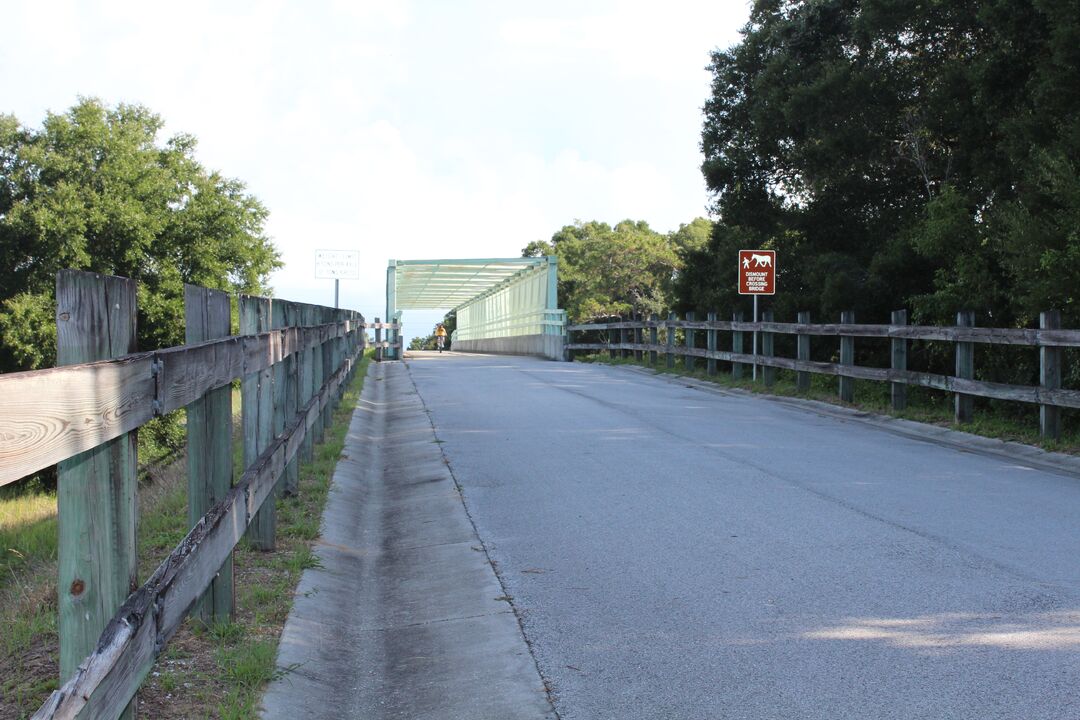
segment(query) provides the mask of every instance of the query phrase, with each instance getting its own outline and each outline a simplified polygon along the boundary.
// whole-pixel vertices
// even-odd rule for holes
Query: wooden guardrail
[[[1080,330],[1061,328],[1058,311],[1042,312],[1039,329],[1024,329],[975,327],[973,313],[959,313],[956,326],[908,326],[906,311],[894,311],[890,325],[855,324],[853,313],[844,313],[841,323],[814,324],[809,322],[809,313],[799,313],[799,323],[774,323],[771,311],[766,311],[761,322],[745,322],[738,313],[729,321],[719,321],[713,312],[706,321],[698,321],[691,312],[681,321],[673,313],[665,320],[656,319],[568,325],[566,349],[571,359],[575,351],[608,351],[613,357],[633,354],[655,365],[660,354],[665,355],[667,367],[674,367],[676,355],[683,357],[686,368],[693,369],[695,357],[707,360],[707,373],[716,374],[716,360],[731,362],[733,377],[742,378],[746,366],[762,366],[762,380],[767,386],[775,382],[775,367],[795,371],[798,389],[808,391],[810,373],[839,376],[841,400],[852,401],[855,379],[865,379],[892,383],[891,400],[894,410],[906,408],[906,386],[921,386],[955,393],[956,418],[960,423],[972,420],[972,397],[981,397],[1038,404],[1040,408],[1040,430],[1044,437],[1057,439],[1061,432],[1060,408],[1080,408],[1080,391],[1061,388],[1063,348],[1080,346]],[[974,344],[1005,345],[1038,347],[1040,352],[1040,385],[1030,386],[974,380]],[[950,376],[907,369],[907,348],[910,340],[947,341],[955,344],[956,372]],[[891,343],[891,367],[877,368],[854,365],[854,338],[888,339]],[[839,338],[839,362],[810,361],[809,337],[816,336]],[[773,339],[776,334],[797,335],[797,358],[776,357]],[[572,333],[596,332],[607,333],[603,342],[571,342]],[[758,353],[745,353],[744,335],[747,331],[759,333]],[[718,332],[730,332],[730,351],[719,349]],[[683,343],[676,345],[676,333],[682,330]],[[705,336],[705,348],[699,347],[700,334]],[[664,333],[664,343],[659,342],[659,332]]]
[[[273,547],[274,503],[263,503],[278,492],[295,491],[297,459],[309,460],[312,439],[317,438],[367,346],[366,329],[399,331],[397,324],[369,323],[357,312],[248,296],[240,296],[241,336],[229,336],[231,299],[224,293],[186,286],[187,339],[205,341],[152,352],[134,353],[136,284],[131,280],[63,270],[57,280],[58,362],[70,365],[47,370],[0,375],[0,486],[58,463],[59,545],[59,607],[62,683],[33,718],[116,718],[133,714],[129,704],[154,660],[193,607],[207,620],[226,620],[233,610],[230,553],[245,532],[261,547]],[[150,420],[182,407],[188,407],[190,532],[143,585],[135,583],[135,429]],[[233,486],[231,382],[241,378],[245,471]],[[379,348],[401,344],[379,339]]]

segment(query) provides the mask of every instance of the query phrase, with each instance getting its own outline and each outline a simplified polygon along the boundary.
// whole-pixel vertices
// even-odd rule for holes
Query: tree
[[[779,253],[780,292],[771,303],[780,317],[805,309],[824,319],[855,307],[866,321],[886,319],[888,310],[910,305],[917,321],[952,322],[958,309],[974,309],[995,325],[1032,323],[1039,310],[1057,306],[1073,324],[1080,321],[1077,216],[1080,205],[1080,94],[1074,90],[1080,73],[1080,18],[1067,0],[961,0],[953,3],[910,0],[756,0],[739,44],[712,55],[713,82],[702,131],[703,171],[719,221],[705,250],[691,251],[678,290],[680,305],[733,300],[734,246],[775,248]],[[719,291],[708,285],[715,277],[723,286]]]
[[[0,270],[0,371],[10,371],[51,366],[55,361],[54,281],[58,269],[75,268],[127,277],[139,281],[139,348],[150,349],[183,343],[183,283],[190,283],[233,292],[266,293],[268,273],[280,265],[277,253],[263,229],[268,212],[258,200],[246,193],[243,183],[204,169],[195,159],[196,139],[181,134],[158,143],[163,120],[142,106],[122,104],[111,110],[95,99],[83,99],[64,114],[49,114],[40,130],[25,129],[13,116],[0,116],[0,254],[5,260]]]
[[[613,227],[601,222],[577,222],[556,232],[550,241],[533,241],[523,249],[523,256],[557,255],[559,259],[559,298],[572,323],[635,313],[648,314],[665,312],[671,305],[674,279],[682,266],[681,252],[700,243],[710,221],[699,219],[667,235],[652,230],[645,221],[624,220]]]
[[[182,134],[158,143],[163,120],[143,106],[122,104],[109,109],[96,99],[83,99],[64,114],[48,114],[40,131],[26,128],[10,115],[0,115],[0,308],[0,373],[55,365],[55,277],[58,270],[71,267],[138,280],[138,345],[142,351],[184,343],[183,283],[236,292],[268,294],[268,274],[280,265],[278,254],[264,231],[267,209],[238,181],[207,170],[195,160],[196,139]],[[178,423],[155,421],[142,436],[170,446],[182,441]]]

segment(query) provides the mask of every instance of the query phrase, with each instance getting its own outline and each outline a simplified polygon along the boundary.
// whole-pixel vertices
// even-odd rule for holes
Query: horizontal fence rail
[[[22,478],[135,429],[155,417],[186,406],[209,391],[268,368],[293,355],[363,329],[399,329],[399,324],[365,323],[361,320],[306,327],[295,327],[124,356],[120,358],[49,369],[0,375],[0,397],[6,399],[0,417],[0,486]],[[387,341],[380,341],[375,347],[391,347]]]
[[[58,361],[67,365],[47,370],[0,375],[0,487],[58,463],[60,685],[33,718],[132,718],[132,698],[162,649],[187,615],[195,612],[206,622],[228,621],[234,611],[230,563],[234,546],[246,534],[258,549],[274,547],[276,494],[297,492],[297,463],[311,460],[312,451],[365,350],[400,346],[400,341],[382,341],[383,330],[400,336],[398,323],[366,322],[358,312],[249,296],[238,297],[242,335],[228,336],[232,301],[226,293],[185,286],[186,336],[190,340],[214,339],[151,352],[134,352],[136,284],[128,279],[64,270],[57,277]],[[188,411],[188,491],[190,532],[143,585],[135,583],[135,447],[133,429],[182,407]],[[232,406],[229,385],[241,379],[245,471],[232,485]],[[118,533],[84,533],[82,528],[117,525]],[[375,330],[376,343],[368,342],[367,329]]]
[[[607,351],[612,357],[634,355],[655,364],[660,355],[666,356],[667,367],[674,367],[674,357],[683,357],[686,368],[692,369],[695,357],[707,360],[710,375],[715,373],[715,360],[731,362],[733,375],[740,378],[744,367],[763,367],[762,380],[772,385],[774,368],[795,371],[801,391],[809,388],[809,373],[893,383],[893,408],[902,410],[907,401],[902,386],[916,386],[956,393],[958,421],[970,420],[970,397],[979,397],[1040,405],[1042,436],[1056,439],[1060,434],[1059,408],[1080,408],[1080,391],[1061,388],[1061,349],[1080,347],[1080,329],[1061,329],[1058,313],[1044,313],[1040,329],[974,327],[969,313],[959,313],[957,326],[915,326],[905,324],[906,312],[897,311],[892,324],[822,323],[778,323],[768,317],[759,322],[708,320],[657,318],[568,325],[566,349],[570,358],[575,351]],[[1040,349],[1041,385],[1032,386],[974,380],[972,348],[973,344],[1027,346]],[[906,366],[907,342],[913,340],[953,342],[956,346],[957,370],[955,376],[909,370]],[[892,367],[886,369],[854,365],[853,338],[878,338],[892,341]],[[839,338],[841,362],[822,362],[809,360],[809,343],[802,340],[813,336]],[[794,335],[799,338],[797,358],[778,357],[772,352],[774,334]],[[743,332],[757,333],[762,339],[759,353],[744,353]],[[574,342],[572,333],[596,333],[604,335],[599,342]],[[731,351],[718,349],[717,332],[731,332]],[[849,380],[841,383],[841,399],[851,401],[852,387]],[[696,333],[705,330],[706,348],[697,347]],[[683,342],[675,344],[675,336],[681,331]],[[666,342],[659,342],[659,332],[664,332]]]

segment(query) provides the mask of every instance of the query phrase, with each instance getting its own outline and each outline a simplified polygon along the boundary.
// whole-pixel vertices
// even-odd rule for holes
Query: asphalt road
[[[1080,719],[1080,478],[892,434],[856,419],[844,420],[761,398],[690,388],[677,381],[617,368],[509,357],[445,355],[416,357],[407,363],[473,522],[494,563],[562,719],[869,718]]]

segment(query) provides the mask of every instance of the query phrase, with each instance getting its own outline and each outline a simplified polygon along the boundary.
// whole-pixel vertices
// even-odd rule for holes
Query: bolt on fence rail
[[[853,398],[856,379],[890,382],[892,408],[903,411],[907,402],[907,386],[917,386],[952,392],[955,396],[955,417],[958,422],[971,422],[974,397],[1031,403],[1040,406],[1040,434],[1047,439],[1061,438],[1061,408],[1080,408],[1080,391],[1061,388],[1063,348],[1080,346],[1080,330],[1061,328],[1059,311],[1042,312],[1039,329],[975,327],[973,313],[959,312],[956,326],[908,326],[906,310],[893,312],[890,325],[856,324],[853,312],[842,313],[840,324],[811,324],[809,313],[798,313],[798,323],[775,323],[768,311],[760,322],[743,322],[741,313],[735,312],[731,321],[717,321],[713,312],[706,321],[696,321],[692,313],[680,321],[673,312],[666,321],[656,319],[568,325],[565,348],[569,360],[575,351],[608,351],[612,358],[620,351],[646,352],[649,364],[656,365],[659,353],[666,354],[666,367],[674,368],[676,355],[684,355],[687,370],[693,368],[690,358],[707,358],[707,373],[716,374],[715,360],[730,362],[733,379],[742,379],[745,365],[763,366],[762,378],[766,387],[775,381],[775,368],[795,371],[797,388],[808,391],[810,374],[838,376],[840,399],[850,402]],[[975,344],[1039,347],[1040,361],[1040,385],[1020,385],[974,380]],[[955,347],[955,376],[908,370],[907,349],[910,340],[951,341]],[[886,369],[855,365],[855,338],[890,338],[891,367]],[[809,340],[811,336],[839,338],[837,363],[810,361]],[[774,334],[796,335],[796,358],[775,357],[773,339]],[[761,353],[743,353],[745,332],[761,333]],[[616,342],[612,333],[633,330],[635,338],[648,329],[649,343],[627,342],[622,334]],[[716,332],[731,332],[731,351],[719,350]],[[573,333],[594,334],[598,342],[572,342]],[[698,348],[693,333],[706,330],[707,348]],[[678,346],[674,339],[678,330],[683,331],[684,343]],[[665,342],[660,343],[659,332],[665,334]]]
[[[132,714],[130,701],[157,657],[189,611],[208,622],[227,619],[233,611],[230,554],[246,530],[261,547],[273,547],[274,504],[264,502],[281,492],[297,492],[297,459],[310,459],[310,445],[354,374],[358,358],[368,346],[366,329],[398,331],[399,324],[369,323],[357,312],[241,295],[241,336],[228,336],[232,302],[226,293],[185,286],[186,345],[151,352],[135,353],[136,284],[132,280],[67,270],[57,276],[58,364],[55,369],[0,375],[0,439],[0,486],[59,463],[59,624],[62,684],[33,718],[118,718]],[[190,533],[142,586],[137,585],[135,543],[136,452],[134,430],[154,417],[187,407]],[[231,382],[242,379],[245,472],[232,485]]]

